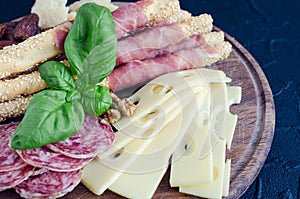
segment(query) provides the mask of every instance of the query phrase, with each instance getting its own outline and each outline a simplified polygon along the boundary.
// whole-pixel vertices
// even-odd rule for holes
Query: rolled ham
[[[139,84],[146,82],[159,76],[167,73],[195,68],[202,67],[206,66],[217,60],[221,59],[221,55],[219,51],[215,48],[210,47],[208,44],[201,47],[188,50],[179,51],[175,53],[171,54],[167,54],[157,57],[149,59],[142,61],[136,60],[129,62],[114,69],[112,73],[108,77],[108,81],[111,88],[113,92],[119,91],[130,87]]]
[[[131,37],[128,37],[118,42],[118,49],[116,63],[117,66],[128,62],[134,60],[143,60],[148,58],[152,58],[167,53],[172,53],[183,50],[186,50],[203,46],[206,42],[205,43],[204,37],[199,34],[190,36],[183,33],[178,24],[173,24],[167,26],[159,27],[155,27],[148,31],[143,32],[138,34]]]
[[[178,0],[163,0],[165,1],[157,0],[142,0],[132,3],[122,4],[119,8],[112,12],[113,17],[114,19],[117,37],[120,38],[127,35],[130,32],[135,30],[139,28],[145,27],[150,24],[156,24],[160,23],[169,24],[178,22],[183,21],[191,17],[190,13],[181,9]]]

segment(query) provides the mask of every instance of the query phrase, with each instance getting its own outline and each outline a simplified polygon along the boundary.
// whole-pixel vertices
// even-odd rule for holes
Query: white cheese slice
[[[119,178],[122,173],[127,172],[129,167],[136,159],[140,157],[144,154],[144,150],[155,140],[156,136],[162,136],[160,131],[158,135],[154,136],[151,135],[152,131],[146,131],[143,139],[139,138],[132,139],[130,143],[124,146],[114,153],[101,159],[101,162],[98,158],[95,159],[83,169],[82,183],[87,187],[94,193],[98,195],[102,194],[107,188]],[[172,128],[171,131],[172,131],[180,129],[181,124],[182,120],[181,112],[178,113],[176,118],[178,118],[175,124],[177,125],[171,125],[171,123],[163,128],[164,129],[168,127],[168,126]],[[175,115],[174,110],[166,117]]]
[[[178,115],[173,121],[166,126],[162,130],[147,147],[144,151],[129,167],[109,188],[110,190],[128,198],[151,198],[158,186],[168,167],[171,155],[175,150],[179,144],[187,130],[190,130],[189,126],[191,126],[192,121],[202,108],[206,106],[205,101],[208,101],[207,96],[207,92],[202,92],[188,97],[193,99],[182,111],[182,115]],[[182,96],[178,96],[182,100],[186,100]],[[136,187],[140,187],[137,190]]]
[[[108,157],[100,161],[96,158],[83,169],[83,173],[82,182],[86,187],[96,195],[100,195],[120,176],[124,170],[126,170],[131,163],[138,157],[138,154],[141,154],[146,147],[151,143],[152,139],[142,140],[137,140],[131,141],[132,145],[131,146],[127,146]],[[123,151],[130,151],[133,153],[128,153]]]
[[[223,182],[223,188],[222,195],[223,197],[227,197],[229,195],[230,179],[231,162],[231,159],[227,159],[225,164]]]
[[[211,123],[210,116],[210,97],[208,94],[202,101],[202,106],[200,106],[198,110],[198,115],[194,119],[188,130],[176,151],[173,153],[170,177],[170,184],[172,187],[177,186],[189,185],[205,183],[209,183],[213,181],[212,156],[211,152],[207,154],[202,158],[199,158],[199,153],[205,145],[208,145],[204,147],[211,147],[205,141],[209,131],[209,127]]]
[[[168,100],[162,104],[157,104],[153,106],[153,110],[144,113],[144,116],[140,119],[132,122],[128,121],[130,125],[126,125],[126,127],[115,133],[116,137],[114,142],[110,149],[101,154],[97,154],[97,158],[102,159],[107,157],[111,155],[123,147],[131,142],[134,138],[140,138],[149,131],[153,131],[152,134],[158,134],[164,126],[165,126],[169,123],[191,102],[193,98],[190,96],[194,96],[194,93],[191,93],[190,89],[185,92],[184,91],[180,92],[180,95],[175,95],[171,96],[169,100]],[[195,92],[200,92],[204,89],[200,89],[198,86]],[[142,123],[148,123],[144,125]],[[147,117],[151,114],[152,116]]]
[[[120,130],[116,135],[116,142],[114,143],[112,153],[105,154],[102,156],[98,156],[92,163],[88,165],[84,168],[82,182],[94,193],[98,195],[102,194],[122,173],[127,170],[130,164],[132,164],[140,154],[142,154],[146,147],[152,142],[154,138],[146,139],[137,139],[137,137],[131,136],[129,131],[123,132],[122,134]],[[192,89],[187,89],[182,91],[183,95],[177,96],[173,99],[167,98],[173,102],[167,105],[167,107],[171,106],[175,108],[172,112],[170,107],[170,113],[163,116],[170,119],[181,113],[179,112],[184,109],[184,104],[189,104],[193,99],[194,94]],[[156,126],[151,126],[147,128],[143,127],[130,129],[130,124],[125,126],[129,128],[126,130],[138,131],[142,135],[148,134],[152,131],[158,132],[160,131],[155,131]],[[149,99],[145,98],[146,104],[151,104]],[[200,85],[198,80],[196,85]],[[101,158],[101,162],[97,160]],[[186,92],[189,95],[185,95]],[[169,96],[175,96],[174,94]],[[150,120],[152,118],[146,118]],[[151,109],[147,109],[151,111]]]
[[[214,132],[217,133],[217,136],[226,141],[227,148],[230,149],[235,129],[238,118],[237,115],[232,115],[230,112],[230,106],[234,103],[239,103],[241,99],[241,88],[239,87],[234,87],[228,86],[224,83],[212,83],[211,86],[211,92],[212,106],[211,110],[213,115],[212,121],[213,121],[212,127],[218,130]]]
[[[222,198],[223,191],[224,175],[225,161],[226,143],[225,141],[218,138],[215,134],[211,134],[212,136],[212,143],[215,143],[212,150],[213,152],[213,183],[195,185],[189,186],[183,186],[179,187],[179,191],[183,193],[185,193],[197,196],[208,198]]]
[[[168,100],[172,97],[176,97],[177,94],[181,92],[188,92],[192,93],[191,87],[197,87],[202,83],[200,74],[190,71],[182,71],[175,73],[170,73],[159,77],[153,80],[147,84],[129,98],[134,102],[138,102],[135,113],[132,117],[124,117],[116,123],[114,125],[115,128],[119,130],[123,129],[134,121],[139,120],[147,113],[152,111],[154,106],[158,104],[162,104]]]
[[[194,94],[199,93],[206,93],[208,85],[202,78],[200,73],[191,70],[189,71],[183,71],[176,73],[172,73],[156,78],[134,94],[131,98],[132,101],[138,101],[136,112],[132,117],[124,117],[113,126],[119,130],[116,134],[115,144],[108,150],[97,156],[100,160],[110,155],[111,155],[134,139],[145,133],[149,129],[153,129],[158,132],[166,125],[173,120],[176,114],[166,117],[167,114],[174,109],[181,110],[188,104]],[[171,78],[175,81],[170,81]]]

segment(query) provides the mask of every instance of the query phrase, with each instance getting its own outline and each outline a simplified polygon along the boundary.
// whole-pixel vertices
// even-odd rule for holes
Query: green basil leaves
[[[117,38],[116,36],[113,18],[111,14],[108,10],[98,6],[94,6],[93,4],[85,4],[84,9],[80,9],[78,12],[72,28],[67,36],[65,43],[65,53],[69,60],[70,67],[73,73],[77,75],[80,80],[80,75],[89,75],[88,80],[89,80],[88,84],[93,85],[103,80],[113,69],[115,65],[117,46]]]
[[[50,61],[43,64],[39,67],[41,78],[45,80],[50,89],[40,92],[33,97],[28,106],[24,117],[11,139],[10,145],[14,149],[29,149],[39,147],[47,144],[64,140],[74,134],[82,126],[85,112],[93,116],[98,116],[110,108],[112,101],[108,88],[97,85],[109,75],[115,66],[117,49],[117,39],[114,26],[113,18],[110,12],[107,8],[99,6],[93,3],[86,3],[78,11],[72,27],[65,41],[65,53],[70,65],[70,69],[60,62]],[[77,75],[76,81],[72,76]]]

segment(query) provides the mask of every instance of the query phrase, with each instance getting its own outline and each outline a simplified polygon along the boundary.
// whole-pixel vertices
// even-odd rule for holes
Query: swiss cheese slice
[[[208,153],[205,157],[199,159],[199,154],[202,149],[206,143],[204,142],[208,134],[210,123],[210,99],[208,94],[202,101],[202,106],[199,107],[197,116],[193,120],[192,124],[190,126],[176,151],[173,153],[170,177],[170,184],[173,188],[175,186],[190,185],[204,183],[209,183],[213,181],[212,157],[212,153]]]
[[[225,164],[226,142],[223,140],[218,138],[215,134],[211,134],[212,136],[212,143],[214,143],[212,150],[213,158],[213,181],[212,183],[202,184],[187,186],[182,186],[178,188],[180,192],[198,196],[208,198],[222,198],[223,190],[224,174]]]
[[[188,129],[199,110],[197,107],[202,107],[203,102],[207,94],[198,93],[194,96],[190,96],[190,98],[195,98],[194,102],[190,102],[182,111],[182,115],[178,116],[161,131],[154,139],[150,145],[145,149],[144,154],[140,155],[130,166],[127,171],[122,174],[109,188],[110,190],[128,198],[151,198],[165,173],[169,165],[169,159],[179,144],[182,138]],[[139,186],[139,190],[135,188]]]

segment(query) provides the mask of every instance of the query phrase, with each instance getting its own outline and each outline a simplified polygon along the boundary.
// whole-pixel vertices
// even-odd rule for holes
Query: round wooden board
[[[219,69],[225,72],[232,80],[231,85],[242,86],[242,100],[240,104],[231,107],[231,112],[238,115],[239,119],[235,132],[231,150],[227,152],[227,158],[232,159],[231,172],[231,178],[229,198],[238,198],[249,188],[261,169],[265,161],[271,146],[273,138],[275,123],[275,112],[273,99],[270,87],[266,78],[259,65],[247,50],[240,45],[236,40],[225,33],[227,40],[233,45],[233,50],[229,58],[224,61],[219,62],[211,66],[212,69]],[[177,188],[170,188],[169,183],[169,170],[168,170],[154,196],[154,198],[196,198],[188,195],[179,193]],[[120,196],[109,191],[100,196],[96,196],[81,184],[76,189],[62,198],[69,199],[89,198],[90,199],[105,198],[109,199],[114,198],[121,198]],[[16,199],[21,197],[12,189],[0,193],[0,199]]]

